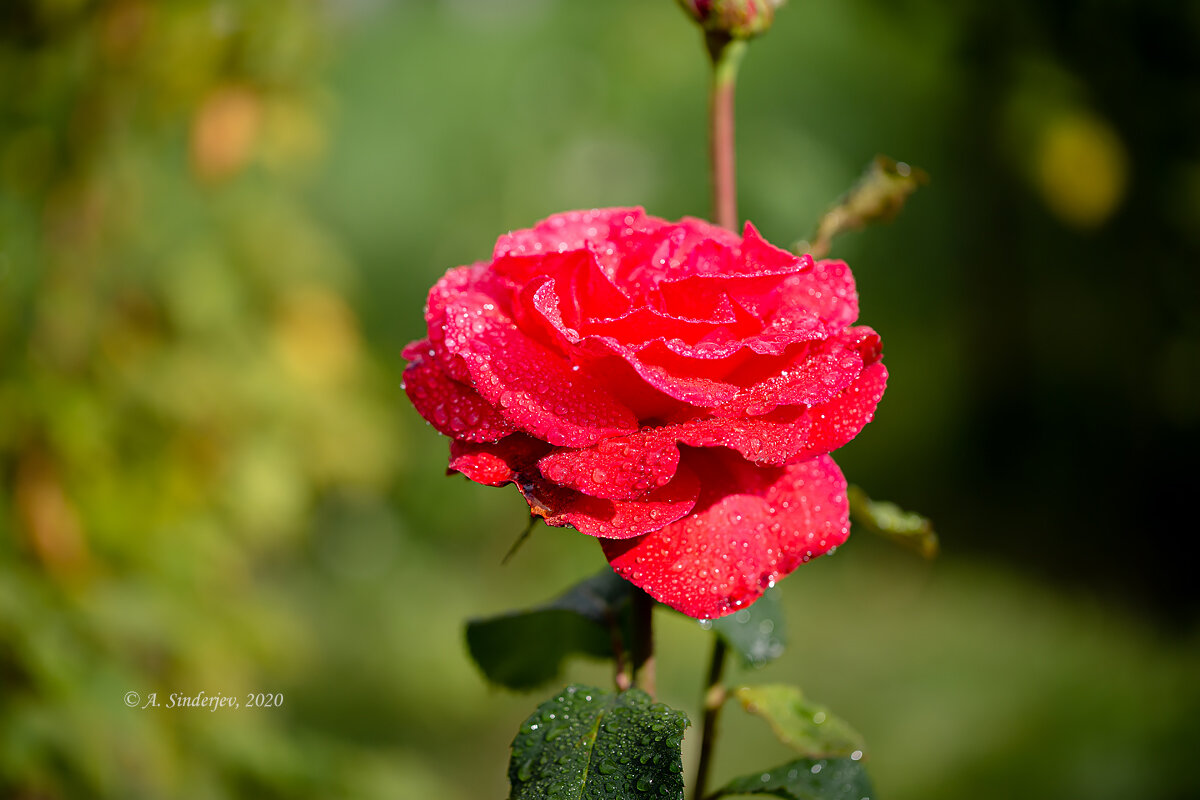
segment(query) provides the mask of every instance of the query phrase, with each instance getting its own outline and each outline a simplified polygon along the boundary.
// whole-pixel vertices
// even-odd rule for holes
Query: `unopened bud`
[[[782,5],[785,0],[679,0],[681,7],[709,34],[725,35],[733,39],[749,39],[766,32],[770,27],[773,21],[775,9]]]

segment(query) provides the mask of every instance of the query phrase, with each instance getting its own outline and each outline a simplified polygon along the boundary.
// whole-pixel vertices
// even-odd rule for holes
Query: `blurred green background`
[[[497,564],[524,523],[519,495],[443,477],[446,444],[409,407],[400,388],[402,344],[421,335],[423,293],[446,268],[487,257],[496,235],[567,208],[636,203],[665,218],[707,214],[704,60],[699,38],[670,0],[241,0],[16,0],[0,6],[0,797],[21,798],[469,798],[506,796],[507,742],[539,699],[489,689],[464,654],[462,620],[540,602],[604,564],[595,543],[571,531],[542,529],[507,567]],[[865,321],[882,332],[892,380],[875,422],[838,457],[852,481],[936,519],[945,554],[930,565],[865,534],[784,582],[792,645],[784,659],[744,679],[795,682],[862,730],[882,798],[1188,798],[1200,795],[1200,633],[1191,540],[1200,389],[1200,2],[806,0],[790,3],[744,62],[739,100],[740,211],[780,245],[808,236],[819,216],[878,151],[922,166],[934,176],[895,223],[839,239],[833,251],[855,267]],[[693,621],[659,612],[661,698],[695,715],[708,636]],[[787,760],[760,722],[729,708],[716,780]],[[207,711],[126,708],[124,695],[213,694],[282,693],[282,708]],[[576,662],[567,678],[605,683],[604,666]]]

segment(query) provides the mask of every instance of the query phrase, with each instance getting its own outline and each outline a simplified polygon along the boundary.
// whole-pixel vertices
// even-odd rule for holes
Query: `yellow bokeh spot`
[[[1080,228],[1093,228],[1099,226],[1114,212],[1126,189],[1128,168],[1125,148],[1113,128],[1103,120],[1087,113],[1071,112],[1054,117],[1044,129],[1035,154],[1035,164],[1038,188],[1051,211],[1064,222]]]
[[[292,373],[304,381],[316,384],[329,384],[349,376],[357,367],[361,352],[361,342],[354,313],[340,296],[325,287],[306,286],[290,290],[282,303],[275,320],[274,331],[276,344],[283,361]]]
[[[310,106],[296,99],[278,98],[266,103],[264,111],[262,154],[264,162],[272,168],[281,169],[316,161],[324,152],[327,142],[325,129],[321,120]]]

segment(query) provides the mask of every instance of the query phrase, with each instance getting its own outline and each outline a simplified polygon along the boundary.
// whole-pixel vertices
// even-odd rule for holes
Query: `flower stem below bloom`
[[[701,741],[697,775],[693,788],[693,800],[702,800],[706,797],[707,787],[718,718],[726,697],[726,689],[722,681],[727,652],[727,645],[721,636],[715,634],[708,679],[703,700],[703,714],[701,724]]]
[[[633,596],[633,632],[632,661],[635,672],[633,685],[643,690],[653,698],[655,694],[655,669],[653,639],[652,616],[655,600],[644,591],[636,590]]]

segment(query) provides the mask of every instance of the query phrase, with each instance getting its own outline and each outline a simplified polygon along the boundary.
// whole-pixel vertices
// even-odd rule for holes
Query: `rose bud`
[[[685,12],[699,23],[707,33],[724,34],[734,39],[749,39],[766,32],[772,24],[775,9],[783,4],[783,0],[678,0]]]

